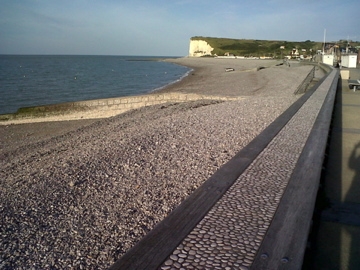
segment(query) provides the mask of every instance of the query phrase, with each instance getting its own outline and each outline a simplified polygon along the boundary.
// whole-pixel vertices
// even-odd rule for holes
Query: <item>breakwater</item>
[[[62,116],[77,113],[82,113],[83,118],[101,118],[101,111],[106,111],[108,116],[116,115],[137,108],[171,102],[175,103],[199,100],[214,100],[229,101],[242,99],[242,97],[233,97],[195,94],[173,92],[171,93],[165,93],[159,94],[155,93],[146,95],[101,99],[65,103],[49,105],[20,108],[15,114],[6,114],[0,115],[0,121],[24,119],[31,119],[41,117]],[[93,112],[97,112],[98,117]]]

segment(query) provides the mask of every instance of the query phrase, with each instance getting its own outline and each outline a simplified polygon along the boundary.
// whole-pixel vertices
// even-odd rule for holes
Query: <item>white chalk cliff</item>
[[[202,40],[190,40],[189,55],[189,56],[196,57],[200,57],[206,55],[212,55],[212,51],[214,50],[206,41]]]

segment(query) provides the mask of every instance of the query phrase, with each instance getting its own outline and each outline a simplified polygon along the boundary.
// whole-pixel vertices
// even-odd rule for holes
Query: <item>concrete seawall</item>
[[[157,94],[155,93],[146,95],[122,97],[102,99],[83,101],[65,103],[49,105],[39,106],[20,108],[16,113],[0,115],[0,121],[23,119],[31,119],[39,117],[46,117],[71,114],[78,112],[82,114],[84,118],[93,116],[93,118],[102,118],[102,113],[97,113],[98,117],[93,113],[96,112],[106,111],[106,116],[111,116],[126,112],[126,111],[143,107],[172,102],[176,103],[199,100],[215,100],[228,101],[241,99],[244,97],[232,97],[222,96],[204,95],[185,93],[171,92],[173,93],[165,93]]]

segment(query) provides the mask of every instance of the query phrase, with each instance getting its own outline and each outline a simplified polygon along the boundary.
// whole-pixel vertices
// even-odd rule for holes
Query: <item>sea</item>
[[[188,75],[190,68],[163,61],[162,60],[175,57],[141,56],[98,56],[72,55],[68,56],[62,55],[0,55],[0,114],[15,113],[19,108],[77,101],[138,95],[153,92],[177,81]]]

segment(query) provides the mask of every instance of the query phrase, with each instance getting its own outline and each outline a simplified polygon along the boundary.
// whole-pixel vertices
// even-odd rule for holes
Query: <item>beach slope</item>
[[[40,269],[53,268],[87,268],[105,269],[128,250],[218,169],[256,136],[299,97],[292,94],[313,67],[307,66],[290,67],[276,66],[276,62],[255,60],[246,62],[235,59],[199,59],[185,58],[172,61],[178,64],[190,66],[194,69],[185,79],[159,91],[171,91],[212,95],[240,96],[245,98],[234,101],[200,100],[181,103],[169,103],[136,109],[113,117],[95,120],[59,121],[33,124],[5,125],[0,126],[0,172],[1,186],[0,190],[2,265],[5,269],[31,267]],[[227,67],[235,68],[232,72],[225,72]]]

